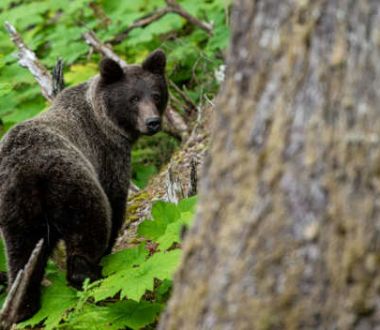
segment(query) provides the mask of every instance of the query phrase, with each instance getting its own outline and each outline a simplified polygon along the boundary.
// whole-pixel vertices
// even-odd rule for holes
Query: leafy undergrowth
[[[47,330],[52,329],[111,329],[150,329],[156,324],[160,313],[164,308],[170,293],[173,274],[179,264],[181,255],[180,243],[182,229],[190,225],[194,216],[196,201],[196,197],[181,200],[178,204],[159,201],[154,204],[152,210],[152,219],[143,221],[139,226],[137,232],[140,242],[137,246],[117,252],[103,258],[102,262],[104,279],[91,283],[85,282],[83,291],[78,291],[68,286],[64,274],[51,261],[47,269],[47,278],[51,284],[42,288],[42,308],[30,319],[17,325],[17,329],[41,327]],[[0,260],[3,266],[5,260]]]

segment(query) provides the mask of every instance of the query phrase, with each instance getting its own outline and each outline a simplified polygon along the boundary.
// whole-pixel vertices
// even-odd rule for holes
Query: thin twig
[[[43,96],[50,101],[54,99],[52,82],[52,78],[48,70],[42,65],[33,51],[29,48],[28,48],[18,32],[9,22],[5,22],[5,27],[9,34],[11,39],[18,49],[18,54],[19,64],[23,67],[27,68],[33,75],[40,86]]]
[[[175,13],[181,16],[189,22],[194,25],[197,26],[205,31],[210,35],[212,34],[212,25],[208,23],[204,22],[193,16],[184,9],[174,0],[166,0],[166,3],[173,13]]]
[[[30,279],[35,269],[37,262],[41,255],[44,242],[42,238],[36,245],[30,256],[29,260],[23,269],[19,271],[14,282],[11,287],[1,310],[0,315],[0,330],[7,330],[11,328],[13,323],[15,323],[17,314],[25,296],[26,291],[30,283]]]
[[[200,20],[194,16],[189,13],[174,0],[166,0],[167,6],[152,12],[136,20],[128,27],[122,32],[108,42],[114,45],[118,44],[125,40],[129,34],[133,29],[145,27],[154,22],[160,19],[164,16],[169,13],[173,13],[178,15],[185,19],[190,23],[204,30],[207,34],[212,35],[213,26],[210,24]]]
[[[169,80],[169,84],[182,98],[188,106],[189,108],[189,114],[190,114],[195,110],[197,110],[197,106],[196,105],[186,93],[182,90],[171,80]]]
[[[86,42],[95,50],[101,54],[105,57],[107,57],[113,60],[118,63],[121,67],[126,67],[127,63],[123,60],[115,53],[114,52],[111,47],[101,42],[93,31],[89,31],[83,34],[83,36]]]
[[[169,7],[166,7],[155,11],[136,20],[128,27],[122,32],[114,37],[110,42],[110,43],[114,45],[120,43],[127,38],[128,35],[133,29],[146,27],[147,26],[155,21],[159,20],[160,19],[171,11],[170,11]]]
[[[170,95],[170,102],[169,106],[170,106],[177,111],[182,111],[182,110],[184,106],[183,101],[178,98],[176,94],[172,93]]]

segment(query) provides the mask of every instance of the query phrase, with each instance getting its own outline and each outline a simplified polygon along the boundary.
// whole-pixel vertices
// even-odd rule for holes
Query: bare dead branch
[[[197,26],[205,31],[210,35],[212,35],[212,25],[208,23],[204,22],[193,16],[189,13],[175,1],[171,0],[166,0],[167,6],[161,9],[154,11],[149,14],[142,17],[136,20],[128,27],[126,29],[111,40],[109,42],[114,45],[120,43],[127,38],[128,35],[133,29],[145,27],[154,22],[160,19],[164,16],[169,13],[173,13],[178,15],[185,19],[190,23]]]
[[[37,262],[41,255],[44,242],[42,238],[36,245],[30,256],[29,260],[23,269],[19,271],[10,289],[1,311],[0,314],[0,330],[6,330],[11,329],[12,325],[15,321],[18,312],[22,302],[25,295],[26,290],[30,282],[30,279],[35,269]]]
[[[188,133],[188,126],[185,122],[181,115],[171,107],[169,106],[166,110],[164,114],[163,120],[164,124],[164,130],[168,133],[172,135],[177,136],[181,141],[185,141],[187,138],[189,134]]]
[[[196,105],[187,94],[176,85],[173,81],[169,80],[169,84],[181,97],[188,106],[188,114],[190,115],[195,111],[197,111],[197,107]]]
[[[20,286],[21,281],[23,277],[24,271],[20,270],[16,277],[16,278],[12,286],[9,291],[6,299],[3,305],[0,316],[0,329],[3,330],[7,330],[11,328],[14,323],[14,314],[16,313],[13,311],[19,309],[13,305],[14,298],[17,294],[18,289]]]
[[[191,170],[190,171],[190,182],[188,194],[188,197],[195,196],[197,193],[198,176],[197,175],[197,162],[194,156],[191,160],[190,165]]]
[[[17,31],[9,22],[5,22],[5,27],[11,38],[11,39],[18,49],[18,54],[19,64],[23,67],[27,68],[32,74],[35,78],[41,88],[42,93],[45,98],[51,101],[54,97],[53,93],[52,78],[49,72],[40,62],[33,51],[29,48],[27,46],[20,35]]]
[[[139,187],[132,182],[130,182],[129,189],[129,196],[127,197],[130,197],[130,195],[137,193],[140,191]]]
[[[136,20],[127,28],[111,40],[110,41],[111,44],[116,44],[120,43],[127,38],[128,35],[133,29],[146,27],[147,26],[155,21],[159,20],[161,18],[170,12],[171,12],[169,8],[165,6],[165,8],[160,9],[153,12]]]
[[[174,175],[171,167],[169,167],[168,170],[165,182],[166,186],[166,198],[169,202],[176,203],[185,197],[182,184],[178,177]]]
[[[53,89],[52,93],[55,98],[64,88],[64,81],[63,70],[64,66],[63,59],[59,58],[52,72],[52,81]]]
[[[212,34],[212,25],[208,23],[204,22],[193,16],[189,13],[174,0],[166,0],[168,7],[172,10],[170,11],[179,15],[185,19],[190,23],[196,26],[197,26],[205,31],[210,35]]]
[[[118,63],[121,67],[126,67],[127,63],[123,60],[115,53],[114,52],[111,47],[101,42],[93,31],[85,32],[83,36],[85,40],[93,49],[101,54],[105,57],[107,57],[113,60]]]

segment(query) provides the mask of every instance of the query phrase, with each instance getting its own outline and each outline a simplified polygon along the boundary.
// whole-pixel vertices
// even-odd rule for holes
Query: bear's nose
[[[150,118],[145,121],[148,131],[152,134],[157,132],[160,130],[161,126],[161,121],[159,117],[152,117],[154,118]]]

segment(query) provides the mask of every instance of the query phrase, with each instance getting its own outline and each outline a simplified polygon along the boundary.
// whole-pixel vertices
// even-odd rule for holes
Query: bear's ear
[[[104,58],[100,63],[100,73],[102,80],[106,83],[112,83],[117,81],[121,79],[123,75],[123,70],[119,64],[113,60],[109,58]]]
[[[146,58],[142,64],[142,68],[145,70],[155,74],[161,74],[163,75],[165,71],[166,61],[166,56],[164,52],[160,49],[158,49],[153,52]]]

